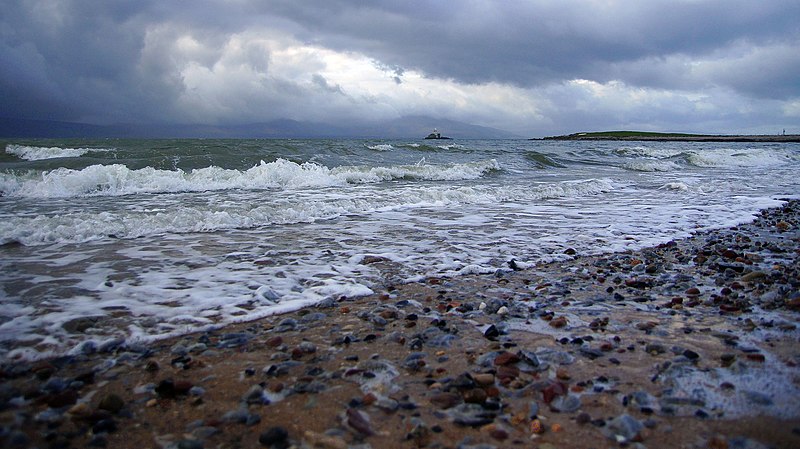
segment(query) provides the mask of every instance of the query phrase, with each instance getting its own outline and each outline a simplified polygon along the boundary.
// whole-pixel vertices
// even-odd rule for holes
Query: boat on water
[[[440,132],[435,128],[434,128],[433,132],[424,138],[427,139],[434,139],[447,140],[451,140],[451,138],[450,137],[442,136]]]

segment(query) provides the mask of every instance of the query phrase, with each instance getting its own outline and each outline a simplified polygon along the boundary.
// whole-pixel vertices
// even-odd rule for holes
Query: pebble
[[[289,448],[288,431],[284,428],[279,426],[275,426],[269,428],[260,434],[258,440],[261,445],[277,449]]]
[[[603,434],[619,443],[624,443],[629,442],[635,438],[644,428],[643,424],[628,414],[624,414],[614,418],[606,423],[606,424],[601,430]]]
[[[550,404],[551,410],[562,413],[571,413],[578,410],[582,406],[581,401],[579,397],[574,395],[569,394],[565,396],[560,396],[554,399]]]
[[[112,413],[116,414],[124,407],[125,403],[123,399],[119,396],[115,394],[108,394],[101,399],[98,405],[98,409],[106,410]]]

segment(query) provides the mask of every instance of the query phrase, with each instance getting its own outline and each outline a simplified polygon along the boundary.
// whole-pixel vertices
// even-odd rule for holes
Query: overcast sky
[[[251,123],[281,118],[342,123],[395,118],[406,115],[428,115],[499,128],[528,136],[611,129],[740,133],[800,133],[800,0],[586,0],[496,1],[213,0],[4,0],[0,13],[0,116],[96,123]]]

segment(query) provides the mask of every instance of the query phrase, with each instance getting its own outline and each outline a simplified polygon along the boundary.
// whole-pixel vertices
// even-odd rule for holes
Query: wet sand
[[[569,255],[570,260],[521,269],[513,261],[493,275],[427,279],[421,283],[389,285],[370,297],[332,299],[310,309],[168,340],[149,346],[133,345],[103,348],[103,352],[29,363],[8,363],[0,372],[0,444],[4,447],[212,448],[285,447],[314,448],[477,448],[504,447],[562,448],[661,447],[714,448],[800,447],[800,201],[790,201],[785,207],[766,211],[751,224],[703,234],[640,251],[598,256]],[[385,272],[385,279],[394,279],[392,263],[379,257],[364,260]]]

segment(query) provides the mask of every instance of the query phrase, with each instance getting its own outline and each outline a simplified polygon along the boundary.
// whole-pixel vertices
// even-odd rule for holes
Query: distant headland
[[[607,131],[603,132],[589,132],[547,137],[529,140],[582,140],[627,141],[676,141],[699,142],[800,142],[800,135],[796,134],[788,135],[784,134],[778,135],[707,135],[701,134],[667,133],[632,131]]]

